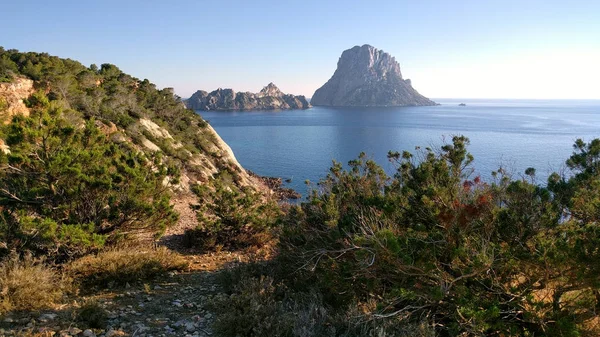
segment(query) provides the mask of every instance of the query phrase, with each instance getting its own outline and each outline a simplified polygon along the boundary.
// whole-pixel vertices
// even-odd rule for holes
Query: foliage
[[[236,202],[252,202],[259,197],[250,191],[239,191],[237,187],[241,184],[238,168],[227,161],[227,157],[222,155],[214,130],[195,112],[187,109],[170,88],[160,90],[146,79],[141,80],[126,74],[112,64],[84,66],[78,62],[41,53],[25,53],[0,48],[0,78],[10,82],[19,76],[33,79],[36,92],[24,102],[32,111],[31,118],[18,117],[0,131],[0,136],[11,147],[11,154],[2,157],[0,179],[7,184],[0,196],[1,209],[0,228],[0,242],[4,242],[11,248],[25,248],[66,258],[98,249],[118,235],[147,227],[160,232],[176,218],[161,183],[177,184],[182,171],[192,178],[204,179],[205,166],[213,166],[232,175],[231,186],[239,196],[224,197]],[[150,120],[168,132],[174,138],[155,136],[139,121],[141,117]],[[149,139],[161,149],[157,152],[139,153],[144,139]],[[191,233],[203,236],[205,228]],[[266,225],[253,223],[250,228]],[[258,240],[254,233],[244,233]],[[213,228],[209,236],[215,237]],[[215,200],[221,197],[218,191]]]
[[[88,120],[93,118],[107,125],[114,123],[118,129],[132,139],[140,139],[143,130],[137,122],[141,118],[150,119],[168,131],[174,139],[161,145],[162,151],[169,151],[173,144],[181,144],[183,149],[170,158],[173,166],[193,168],[189,164],[187,151],[194,153],[201,151],[209,152],[216,140],[212,131],[201,117],[193,111],[186,109],[180,98],[173,94],[172,89],[157,89],[155,85],[146,79],[141,80],[124,73],[113,64],[103,64],[99,67],[93,64],[88,67],[69,59],[64,59],[44,53],[22,52],[15,50],[5,50],[0,47],[0,81],[11,81],[17,76],[24,76],[35,80],[35,87],[46,94],[49,101],[64,108],[82,119]]]
[[[276,225],[281,211],[276,202],[272,200],[265,200],[263,195],[249,187],[236,188],[229,174],[225,172],[219,175],[207,185],[196,185],[193,190],[201,202],[197,207],[198,227],[185,233],[191,246],[199,246],[203,249],[210,249],[218,247],[233,248],[241,248],[251,246],[259,246],[271,239],[270,231]]]
[[[216,297],[209,303],[210,309],[217,313],[217,318],[212,327],[219,336],[292,336],[306,337],[319,336],[395,336],[428,337],[433,336],[433,329],[425,324],[408,324],[399,320],[363,320],[363,306],[350,307],[347,312],[337,312],[327,305],[317,289],[307,292],[294,290],[270,276],[259,275],[272,272],[273,266],[253,264],[249,266],[241,266],[221,272],[220,280],[227,293]]]
[[[81,306],[77,311],[76,314],[77,319],[85,324],[88,328],[105,329],[108,322],[108,313],[98,302],[94,301],[88,301]]]
[[[20,259],[18,256],[13,256],[0,263],[0,315],[10,311],[36,310],[48,307],[58,303],[62,298],[64,293],[70,289],[70,281],[64,277],[54,269],[45,265],[42,261],[33,259],[30,255]]]
[[[67,267],[68,273],[78,282],[88,285],[98,285],[105,286],[108,284],[123,285],[141,280],[147,280],[173,270],[181,270],[187,268],[187,263],[183,257],[163,247],[155,250],[142,251],[127,249],[117,249],[104,251],[94,255],[88,255],[72,262]]]
[[[286,216],[275,269],[251,275],[262,286],[258,294],[250,294],[241,287],[250,281],[232,280],[232,306],[241,303],[237,312],[230,312],[230,326],[237,318],[244,319],[251,310],[281,310],[281,315],[290,315],[290,311],[301,310],[285,303],[288,299],[316,292],[321,300],[318,306],[327,309],[327,322],[338,328],[334,335],[341,336],[347,331],[362,331],[362,336],[371,333],[368,325],[416,327],[424,325],[435,328],[435,336],[567,336],[598,335],[592,322],[598,319],[596,312],[600,305],[598,270],[600,235],[597,213],[598,160],[597,141],[576,143],[574,154],[567,163],[574,171],[569,177],[552,176],[546,188],[532,184],[535,170],[529,168],[522,179],[513,180],[501,170],[494,173],[495,178],[487,184],[475,175],[469,165],[473,159],[467,151],[468,138],[458,136],[438,151],[428,148],[414,155],[407,152],[389,154],[390,160],[398,165],[393,178],[363,155],[351,162],[347,171],[337,162],[306,202],[293,208]],[[360,321],[355,330],[339,328],[334,319],[357,309],[353,316]],[[272,330],[272,335],[293,335],[288,333]],[[264,285],[264,275],[274,278]],[[244,308],[259,302],[258,308]]]
[[[102,246],[106,240],[117,233],[142,228],[163,229],[177,219],[162,184],[168,170],[155,158],[150,158],[122,145],[115,144],[90,120],[80,127],[74,126],[61,117],[60,110],[51,108],[44,95],[33,96],[28,102],[35,107],[31,117],[16,116],[4,130],[10,150],[8,154],[0,153],[0,204],[2,211],[0,226],[0,239],[16,249],[30,249],[36,252],[57,256],[79,255],[87,250]]]

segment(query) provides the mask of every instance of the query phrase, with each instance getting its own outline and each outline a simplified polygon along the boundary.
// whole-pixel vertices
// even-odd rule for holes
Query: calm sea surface
[[[492,171],[502,167],[517,175],[522,174],[527,167],[536,167],[538,181],[543,184],[550,173],[564,168],[564,161],[571,155],[574,139],[581,138],[588,140],[600,137],[600,100],[469,100],[437,99],[441,106],[425,107],[376,108],[332,108],[316,107],[311,109],[274,112],[199,112],[231,147],[242,166],[262,175],[288,178],[292,180],[289,186],[304,194],[307,190],[304,180],[315,182],[326,175],[333,159],[345,163],[357,157],[360,152],[365,152],[392,174],[394,167],[386,158],[388,151],[415,151],[415,146],[428,147],[438,147],[451,140],[452,135],[465,135],[472,141],[469,149],[475,158],[473,165],[477,173],[488,180]],[[463,107],[457,105],[463,102],[468,105]]]

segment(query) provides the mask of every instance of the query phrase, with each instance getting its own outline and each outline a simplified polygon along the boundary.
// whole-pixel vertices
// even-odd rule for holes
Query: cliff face
[[[23,77],[19,77],[9,83],[0,83],[0,118],[6,123],[10,122],[11,117],[17,114],[29,115],[29,111],[22,100],[27,98],[34,92],[32,80]]]
[[[436,103],[421,95],[413,88],[409,79],[403,80],[398,62],[391,55],[369,45],[354,47],[343,52],[338,62],[336,70],[331,79],[315,92],[310,103],[316,106],[416,106],[435,105]]]
[[[194,110],[201,110],[205,111],[209,110],[216,111],[247,110],[275,110],[298,109],[309,109],[311,106],[304,96],[298,96],[282,93],[272,82],[257,93],[243,92],[237,93],[231,89],[218,89],[210,93],[200,90],[193,94],[189,99],[185,101],[187,107]]]

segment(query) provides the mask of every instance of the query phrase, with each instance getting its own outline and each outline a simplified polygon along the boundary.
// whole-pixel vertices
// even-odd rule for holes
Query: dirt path
[[[183,241],[185,230],[197,226],[196,212],[188,206],[198,201],[193,194],[182,194],[174,198],[174,208],[180,215],[178,223],[169,229],[158,244],[181,253],[190,265],[186,271],[177,273],[173,272],[152,280],[140,281],[123,287],[86,290],[80,294],[71,295],[63,301],[63,304],[51,310],[23,313],[12,313],[0,318],[0,336],[46,337],[53,336],[67,337],[72,336],[99,337],[128,336],[135,337],[200,336],[212,336],[211,324],[216,317],[207,309],[211,298],[221,292],[217,279],[219,272],[238,264],[246,262],[262,254],[255,252],[226,252],[199,254],[190,251]],[[95,329],[78,316],[82,306],[88,303],[95,303],[98,312],[104,312],[106,316],[101,329]],[[138,237],[140,244],[147,245],[152,244],[151,234]]]
[[[170,249],[180,251],[186,249],[184,242],[184,233],[189,229],[197,228],[198,222],[196,213],[197,212],[190,207],[198,203],[197,197],[190,192],[179,194],[172,199],[175,211],[179,214],[179,221],[173,226],[168,228],[163,236],[160,240],[159,244],[167,247]]]
[[[52,310],[47,310],[36,313],[14,313],[0,319],[0,336],[74,336],[97,337],[128,336],[145,337],[156,336],[212,336],[211,325],[215,316],[206,308],[213,296],[219,294],[221,290],[216,280],[219,271],[230,267],[246,260],[247,254],[241,253],[222,252],[202,255],[186,255],[190,268],[185,272],[169,274],[150,281],[146,281],[114,289],[98,289],[86,294],[70,298],[67,303]],[[76,313],[83,303],[95,303],[104,310],[107,315],[106,327],[102,329],[92,329],[76,315]]]

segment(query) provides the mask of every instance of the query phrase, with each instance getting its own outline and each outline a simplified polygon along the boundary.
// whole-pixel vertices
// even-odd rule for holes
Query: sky
[[[173,87],[178,95],[186,98],[199,89],[210,91],[220,87],[256,92],[272,81],[284,92],[310,96],[332,76],[341,52],[356,45],[370,44],[391,54],[400,64],[404,78],[410,78],[414,87],[423,95],[434,98],[523,98],[546,99],[600,99],[600,1],[507,0],[501,1],[396,0],[364,1],[260,0],[230,1],[80,0],[3,0],[0,6],[1,27],[0,45],[7,49],[42,52],[76,60],[86,65],[109,63],[140,79],[146,78],[160,87]]]

